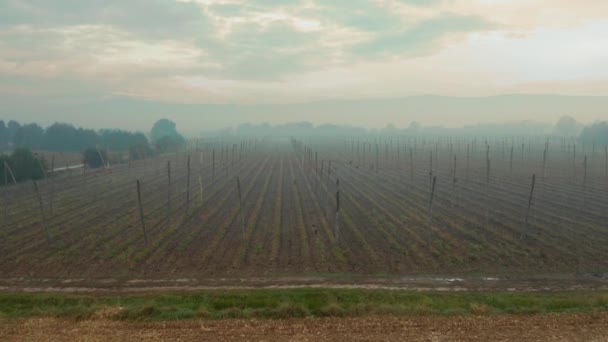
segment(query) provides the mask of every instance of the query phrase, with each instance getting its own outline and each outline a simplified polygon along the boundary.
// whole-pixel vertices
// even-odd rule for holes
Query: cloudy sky
[[[318,0],[286,1],[260,0],[0,0],[0,98],[13,103],[73,103],[123,97],[172,103],[241,104],[293,103],[331,99],[385,98],[426,94],[456,96],[482,96],[513,93],[583,95],[608,95],[608,1],[604,0]]]

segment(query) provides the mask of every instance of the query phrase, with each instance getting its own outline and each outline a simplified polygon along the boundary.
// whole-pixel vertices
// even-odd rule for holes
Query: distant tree
[[[71,151],[80,151],[84,148],[88,148],[96,146],[99,144],[99,137],[97,133],[92,129],[88,129],[78,128],[77,133],[77,140],[76,138],[77,143]]]
[[[6,171],[4,165],[5,162],[10,165],[10,156],[6,154],[0,154],[0,183],[1,185],[5,185],[10,184],[11,180],[9,175],[7,173],[5,177],[5,174]]]
[[[32,153],[30,149],[24,148],[16,148],[10,156],[4,155],[0,158],[0,180],[4,185],[5,173],[4,162],[7,162],[14,175],[17,182],[23,182],[21,181],[42,179],[44,176],[43,168],[47,166],[43,159],[39,159]],[[7,175],[10,184],[11,181],[11,177]]]
[[[46,149],[53,151],[78,151],[88,147],[95,146],[93,141],[93,145],[83,146],[81,139],[80,139],[78,130],[73,125],[62,123],[55,123],[46,129],[44,141]]]
[[[181,144],[186,140],[177,132],[175,123],[167,119],[161,119],[155,123],[151,131],[151,138],[154,143],[158,143],[162,139],[166,137],[170,137],[172,141]]]
[[[148,140],[144,134],[140,133],[134,133],[126,131],[118,130],[104,129],[99,132],[100,138],[100,143],[106,147],[112,150],[119,150],[124,151],[132,149],[130,147],[148,145]]]
[[[556,124],[555,129],[555,133],[562,136],[576,136],[579,132],[579,128],[580,124],[573,118],[569,116],[562,116]]]
[[[175,138],[168,136],[164,136],[156,142],[156,148],[158,152],[163,153],[172,152],[176,152],[183,143],[183,140],[176,140]]]
[[[147,144],[138,144],[130,147],[129,152],[131,161],[132,160],[139,160],[154,157],[156,153],[150,146],[150,145],[146,143]]]
[[[579,137],[582,142],[590,144],[597,144],[601,146],[608,145],[608,121],[604,121],[602,122],[597,122],[590,126],[585,127]]]
[[[44,129],[38,125],[34,123],[30,124],[27,124],[19,127],[15,133],[13,138],[13,142],[14,146],[21,147],[26,147],[34,149],[38,149],[42,147],[43,143]]]
[[[408,129],[410,132],[415,132],[419,131],[419,130],[421,126],[417,121],[412,121],[409,126]]]
[[[84,153],[84,162],[88,167],[93,168],[99,168],[104,166],[105,161],[107,161],[107,154],[105,150],[99,150],[96,148],[87,148]]]
[[[15,135],[17,131],[21,126],[19,123],[13,120],[12,120],[8,122],[7,127],[8,142],[11,143],[13,142],[14,138]]]
[[[7,148],[9,140],[8,137],[8,129],[6,126],[5,122],[2,120],[0,120],[0,150],[3,150]]]

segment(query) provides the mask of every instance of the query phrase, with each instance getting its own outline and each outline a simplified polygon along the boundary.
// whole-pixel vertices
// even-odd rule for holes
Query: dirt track
[[[428,316],[422,317],[384,317],[311,319],[269,320],[188,321],[165,323],[127,323],[98,319],[81,322],[71,322],[55,319],[40,318],[15,321],[0,321],[0,335],[6,341],[161,341],[169,340],[178,341],[553,341],[608,341],[608,313],[594,313],[592,314],[563,314],[524,316],[495,315],[491,316],[441,317]]]
[[[471,277],[431,276],[389,277],[384,278],[349,276],[331,278],[313,277],[267,277],[183,279],[119,279],[109,278],[101,279],[39,278],[0,278],[0,292],[93,293],[151,293],[181,291],[188,291],[246,289],[267,289],[271,290],[282,289],[312,288],[353,289],[370,289],[455,292],[464,291],[498,291],[515,292],[608,290],[608,278],[587,275],[547,274],[548,275],[502,277],[498,276]]]

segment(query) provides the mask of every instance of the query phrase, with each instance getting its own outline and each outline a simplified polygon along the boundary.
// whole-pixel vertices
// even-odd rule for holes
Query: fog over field
[[[182,131],[191,137],[205,131],[222,129],[244,123],[263,123],[280,124],[305,121],[318,125],[327,123],[370,128],[385,128],[389,123],[399,128],[406,128],[414,120],[426,127],[461,127],[469,125],[495,123],[515,123],[525,121],[544,123],[548,129],[562,116],[573,116],[586,125],[607,117],[608,97],[598,96],[506,95],[490,97],[454,97],[424,96],[388,99],[326,100],[305,103],[283,104],[175,104],[128,98],[114,98],[74,105],[53,104],[42,106],[38,104],[18,104],[8,113],[20,113],[18,117],[25,122],[38,122],[44,124],[51,124],[56,121],[70,122],[80,126],[96,128],[117,127],[133,130],[147,130],[156,120],[165,117],[175,121]],[[46,111],[57,113],[53,115],[39,115]]]
[[[608,0],[0,0],[0,334],[5,340],[304,341],[563,341],[604,341],[608,335]]]

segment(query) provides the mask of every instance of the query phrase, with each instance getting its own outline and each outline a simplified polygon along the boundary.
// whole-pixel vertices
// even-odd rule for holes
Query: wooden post
[[[105,170],[108,166],[106,163],[106,162],[103,157],[100,150],[96,146],[96,149],[97,151],[104,168]]]
[[[336,185],[337,188],[336,193],[336,203],[335,224],[335,233],[334,231],[336,243],[339,244],[340,240],[340,191],[339,186],[340,182],[337,178]]]
[[[191,157],[192,156],[188,155],[187,162],[187,176],[186,195],[186,213],[188,213],[190,202],[190,186],[191,166],[190,168],[191,162]]]
[[[171,192],[171,162],[167,160],[167,172],[168,180],[167,201],[167,224],[171,224]]]
[[[433,176],[433,153],[431,150],[430,155],[429,163],[430,161],[429,178],[429,186],[432,186]]]
[[[584,158],[584,162],[583,166],[584,168],[583,181],[583,188],[584,192],[586,192],[587,182],[587,155],[586,154]]]
[[[586,205],[587,182],[587,172],[588,166],[587,161],[588,159],[586,154],[584,157],[584,161],[583,168],[584,166],[583,183],[583,204],[581,208],[579,210],[579,214],[582,209],[582,207],[585,207]]]
[[[427,235],[427,240],[428,246],[430,249],[431,245],[432,223],[432,213],[434,196],[436,183],[436,176],[434,176],[432,182],[432,183],[429,202],[429,225]]]
[[[468,183],[469,178],[469,174],[470,156],[470,144],[467,144],[467,151],[466,164],[465,179]]]
[[[243,235],[244,237],[245,233],[245,222],[243,212],[242,198],[240,180],[238,176],[237,177],[237,186],[239,201],[239,215],[241,219],[241,227]]]
[[[456,195],[456,191],[457,175],[457,158],[455,155],[454,157],[453,172],[452,183],[453,185],[451,206],[453,209],[455,200]]]
[[[513,160],[514,148],[512,145],[510,153],[510,174],[512,177],[513,169]]]
[[[145,224],[144,213],[141,197],[141,188],[140,181],[138,180],[136,181],[137,199],[138,207],[140,222],[142,227],[144,238],[145,243],[147,246],[148,242],[148,238]]]
[[[34,188],[39,202],[39,206],[41,215],[42,224],[43,228],[45,231],[47,242],[51,247],[53,243],[53,240],[48,227],[46,220],[42,198],[39,191],[36,181],[33,181]]]
[[[328,191],[327,198],[326,207],[325,207],[328,221],[329,221],[331,216],[330,203],[330,199],[331,195],[330,188],[330,184],[331,166],[332,162],[330,159],[328,167],[327,180],[327,193]]]
[[[527,234],[529,218],[532,204],[533,200],[533,196],[535,187],[535,174],[533,174],[532,179],[531,189],[530,191],[527,209],[524,226],[524,231],[521,237],[522,239]]]
[[[544,180],[546,173],[546,166],[547,152],[547,148],[545,148],[543,152],[543,159],[542,172],[542,176],[543,180]]]
[[[6,179],[7,172],[9,174],[10,174],[13,181],[14,185],[17,185],[16,179],[12,170],[6,161],[4,162],[5,172],[5,184],[7,184]]]
[[[376,171],[378,171],[379,165],[379,147],[377,143],[376,144]]]
[[[37,158],[36,158],[38,162],[40,168],[44,178],[46,180],[48,179],[47,172],[41,160]]]
[[[410,179],[413,184],[414,180],[414,177],[415,167],[413,155],[413,150],[410,146]]]
[[[55,184],[54,177],[55,179],[54,166],[54,161],[55,157],[53,153],[51,160],[51,167],[52,175],[50,179],[50,184],[51,186],[49,196],[49,207],[51,216],[55,215],[54,214],[54,196]]]
[[[8,224],[8,207],[9,201],[8,188],[7,190],[8,184],[8,170],[6,162],[5,162],[3,166],[4,166],[4,185],[3,194],[4,200],[3,221],[5,228]]]
[[[486,153],[486,187],[484,197],[485,197],[486,217],[486,226],[490,225],[489,224],[489,205],[488,196],[490,180],[490,165],[491,167],[489,155],[490,146],[488,145],[487,144]]]
[[[198,179],[199,181],[199,190],[201,205],[204,203],[203,192],[203,185],[202,176],[199,175]]]
[[[605,147],[605,173],[608,178],[608,145],[606,146]]]

